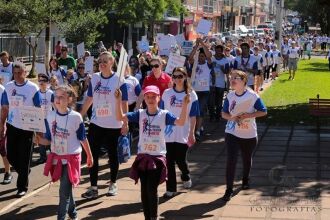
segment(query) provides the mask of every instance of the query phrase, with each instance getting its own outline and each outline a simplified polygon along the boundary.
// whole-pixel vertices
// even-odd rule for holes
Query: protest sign
[[[77,54],[78,58],[79,58],[83,57],[85,53],[85,49],[84,42],[83,42],[77,45]]]
[[[124,82],[125,71],[127,66],[128,56],[128,55],[124,47],[121,47],[120,56],[118,64],[117,72],[116,73],[119,77],[118,86],[122,83]]]
[[[193,49],[193,41],[183,41],[182,45],[181,49],[182,47],[182,55],[187,56],[189,56],[191,52]]]
[[[89,74],[93,74],[94,56],[93,58],[93,56],[89,56],[85,58],[85,72]]]
[[[145,52],[149,51],[150,50],[149,46],[149,42],[147,41],[137,41],[137,46],[138,44],[139,49],[142,53]]]
[[[46,131],[44,117],[44,112],[42,108],[39,108],[31,106],[20,106],[19,110],[19,114],[20,120],[22,127],[23,130],[33,131],[36,132],[40,132],[45,133]]]
[[[179,34],[175,36],[175,37],[177,44],[177,45],[182,46],[182,45],[185,40],[184,34],[182,33],[183,34]]]
[[[170,53],[170,54],[165,71],[166,73],[171,74],[172,74],[173,69],[177,67],[184,67],[185,62],[186,58],[184,56],[180,56],[180,55],[174,53]]]
[[[212,27],[212,21],[207,20],[203,19],[201,19],[198,24],[196,31],[197,33],[202,35],[207,36]]]

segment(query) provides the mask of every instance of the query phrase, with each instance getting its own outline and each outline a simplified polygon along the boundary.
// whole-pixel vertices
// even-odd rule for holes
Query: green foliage
[[[98,27],[107,23],[106,12],[102,10],[85,9],[85,10],[70,11],[70,16],[66,18],[64,22],[59,23],[60,29],[66,38],[68,42],[72,42],[76,44],[76,45],[84,41],[86,47],[91,47],[95,42],[97,38],[101,36],[97,29]]]
[[[62,0],[51,0],[53,1],[45,0],[14,0],[10,1],[0,0],[0,17],[6,19],[3,19],[3,23],[8,25],[8,27],[18,30],[18,31],[23,37],[31,33],[34,33],[38,35],[44,30],[50,21],[57,21],[61,19],[60,13],[58,13],[61,8]]]
[[[266,121],[273,124],[298,123],[311,124],[314,119],[308,114],[308,102],[309,98],[316,98],[316,94],[320,94],[320,98],[329,99],[330,97],[330,80],[327,60],[323,58],[316,58],[309,60],[300,60],[299,63],[296,75],[295,80],[288,80],[288,72],[282,73],[278,79],[272,83],[271,87],[266,90],[261,96],[268,110],[268,117]]]

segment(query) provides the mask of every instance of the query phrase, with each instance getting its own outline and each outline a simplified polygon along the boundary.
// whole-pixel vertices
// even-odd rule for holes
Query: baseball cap
[[[160,92],[158,87],[156,86],[151,85],[151,86],[144,87],[146,88],[143,90],[143,93],[144,95],[148,93],[153,93],[157,95],[160,95]]]

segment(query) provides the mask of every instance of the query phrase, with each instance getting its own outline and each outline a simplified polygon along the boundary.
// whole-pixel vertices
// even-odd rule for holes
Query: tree
[[[325,33],[330,34],[330,16],[329,12],[330,8],[330,1],[328,0],[287,0],[285,5],[290,9],[294,10],[299,12],[302,18],[304,18],[303,20],[307,19],[314,23],[319,23],[323,33]]]
[[[29,77],[33,77],[34,73],[36,57],[36,50],[38,45],[37,43],[40,36],[44,29],[48,26],[50,21],[56,22],[56,21],[61,19],[60,10],[62,6],[62,0],[54,0],[50,1],[46,0],[14,0],[8,1],[4,0],[0,0],[0,17],[4,18],[3,23],[12,29],[17,30],[20,35],[26,42],[32,51],[32,67],[30,72]],[[31,33],[37,39],[33,42],[29,42],[28,37]]]

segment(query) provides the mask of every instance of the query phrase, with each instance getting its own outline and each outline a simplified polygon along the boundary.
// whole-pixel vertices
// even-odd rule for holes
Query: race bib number
[[[67,154],[67,139],[65,139],[61,137],[55,136],[54,139],[54,152],[59,155],[62,155]]]
[[[10,99],[10,106],[13,107],[18,107],[23,106],[24,100],[22,96],[12,96]]]
[[[248,130],[249,129],[250,119],[245,119],[241,121],[239,122],[241,123],[238,123],[237,129],[242,130]]]
[[[96,116],[99,117],[108,117],[112,115],[111,113],[111,109],[110,104],[106,103],[107,104],[98,104],[96,107]]]
[[[208,87],[208,80],[206,79],[201,79],[197,81],[197,84],[201,87]]]
[[[159,152],[159,146],[160,142],[159,139],[153,138],[146,138],[144,142],[143,147],[144,152],[152,153]]]

